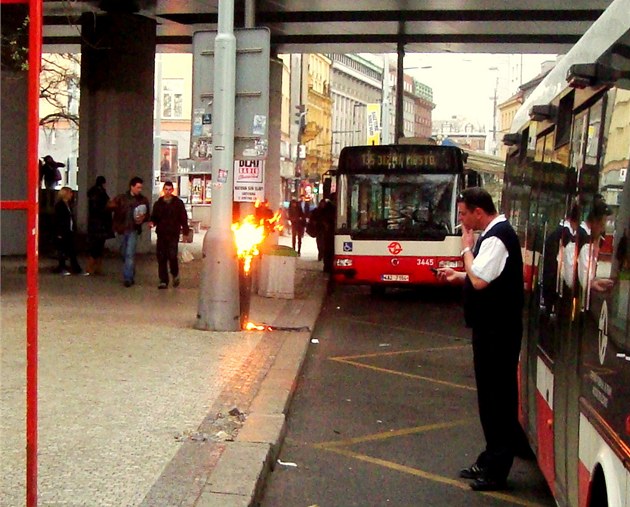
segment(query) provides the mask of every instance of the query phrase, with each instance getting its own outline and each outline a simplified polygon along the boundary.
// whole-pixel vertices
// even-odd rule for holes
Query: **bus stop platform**
[[[250,321],[272,326],[272,331],[215,332],[195,330],[201,262],[202,231],[191,245],[179,245],[194,254],[194,260],[180,264],[181,286],[159,291],[155,255],[138,255],[136,284],[126,289],[122,283],[122,261],[113,254],[105,259],[103,276],[63,276],[51,273],[55,260],[40,258],[39,295],[39,330],[38,505],[63,506],[165,506],[226,507],[251,505],[259,496],[265,473],[275,464],[285,427],[285,416],[325,293],[326,281],[313,239],[305,236],[302,257],[297,259],[294,299],[265,298],[252,293]],[[0,447],[0,505],[25,506],[26,448],[26,279],[24,258],[1,258]]]

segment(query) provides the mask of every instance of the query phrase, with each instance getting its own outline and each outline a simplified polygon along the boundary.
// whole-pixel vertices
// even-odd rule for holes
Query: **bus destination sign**
[[[428,145],[401,145],[397,146],[377,146],[355,147],[345,149],[342,153],[339,167],[342,172],[358,173],[363,172],[385,172],[393,170],[419,170],[429,172],[439,172],[456,173],[461,171],[462,166],[461,155],[458,148]]]

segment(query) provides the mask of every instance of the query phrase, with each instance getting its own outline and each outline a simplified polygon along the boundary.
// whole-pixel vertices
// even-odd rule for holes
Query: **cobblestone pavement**
[[[148,506],[193,505],[227,442],[234,438],[261,383],[287,337],[287,332],[245,332],[225,333],[194,330],[201,262],[200,247],[203,234],[198,234],[195,245],[188,246],[195,255],[194,261],[181,265],[181,287],[157,290],[157,265],[153,255],[138,256],[136,286],[123,288],[118,257],[106,258],[104,276],[61,276],[50,273],[54,260],[40,259],[39,338],[39,505],[62,506]],[[0,446],[0,505],[13,507],[25,504],[25,276],[23,259],[3,259],[1,269]],[[310,253],[298,260],[295,299],[289,301],[252,296],[250,315],[252,320],[280,325],[290,306],[309,296],[310,290],[322,277],[310,244]]]

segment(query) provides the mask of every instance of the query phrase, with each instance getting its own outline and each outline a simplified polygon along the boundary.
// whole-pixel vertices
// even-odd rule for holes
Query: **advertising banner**
[[[376,145],[380,144],[380,133],[381,127],[380,123],[381,113],[381,103],[369,103],[366,107],[366,133],[367,131],[366,142],[367,145]]]
[[[234,165],[234,202],[255,202],[264,200],[264,160],[235,160]]]

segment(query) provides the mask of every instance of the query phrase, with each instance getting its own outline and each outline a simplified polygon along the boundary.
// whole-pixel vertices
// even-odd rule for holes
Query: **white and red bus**
[[[564,56],[529,97],[514,117],[511,134],[504,139],[509,148],[504,185],[503,208],[520,237],[531,283],[526,284],[528,298],[523,345],[520,361],[520,418],[542,471],[560,507],[630,507],[630,178],[627,173],[630,166],[630,0],[615,0],[570,52]]]
[[[440,284],[431,269],[442,267],[462,268],[460,231],[458,225],[456,199],[458,194],[465,185],[464,180],[477,182],[476,173],[464,170],[464,155],[461,149],[451,146],[440,146],[429,144],[402,144],[397,145],[345,147],[341,152],[336,177],[336,194],[337,216],[334,251],[333,277],[336,283],[369,285],[375,293],[388,286]]]

